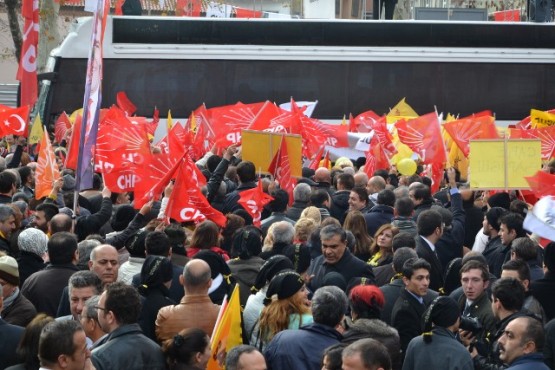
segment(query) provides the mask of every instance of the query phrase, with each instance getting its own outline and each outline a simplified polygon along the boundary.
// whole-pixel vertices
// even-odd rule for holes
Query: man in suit
[[[3,369],[17,363],[16,349],[24,331],[23,327],[12,325],[0,318],[0,369]],[[3,287],[0,283],[0,313],[3,308]]]
[[[432,210],[425,210],[419,216],[417,222],[418,235],[416,238],[416,251],[419,257],[424,259],[431,265],[430,274],[430,288],[434,290],[438,291],[443,287],[444,283],[443,268],[435,250],[435,245],[442,235],[444,226],[441,214],[439,212]]]
[[[399,334],[403,353],[407,350],[409,342],[415,337],[423,333],[422,322],[422,316],[430,302],[426,297],[430,281],[430,274],[431,266],[426,260],[419,258],[417,259],[409,259],[403,266],[403,281],[405,288],[401,289],[399,297],[395,303],[392,312],[392,326],[396,328]]]

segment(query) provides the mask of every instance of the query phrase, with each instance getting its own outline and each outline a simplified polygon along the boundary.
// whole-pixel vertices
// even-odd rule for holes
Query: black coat
[[[322,285],[324,277],[328,272],[334,271],[340,273],[344,278],[348,285],[353,278],[362,277],[369,279],[368,283],[374,283],[374,274],[371,266],[357,258],[346,249],[342,258],[335,264],[331,265],[326,263],[323,255],[320,256],[313,260],[308,270],[308,276],[313,275],[314,276],[308,285],[309,289],[314,292]]]
[[[24,251],[20,251],[19,257],[17,258],[19,274],[20,282],[20,286],[22,286],[26,279],[34,273],[41,270],[45,268],[46,265],[41,257],[33,253]]]
[[[373,237],[378,229],[383,225],[392,222],[394,215],[394,208],[386,205],[378,204],[371,208],[369,212],[364,215],[369,235]]]
[[[16,349],[22,336],[25,328],[9,324],[7,322],[0,318],[0,369],[4,369],[9,366],[17,364],[18,360],[16,354]]]
[[[169,292],[168,289],[164,287],[149,289],[141,295],[142,306],[138,321],[144,335],[154,341],[157,341],[155,331],[155,322],[160,308],[170,305],[174,305],[177,303],[168,297]]]
[[[438,258],[443,266],[447,266],[451,260],[458,258],[462,258],[463,254],[463,247],[465,235],[465,213],[462,204],[462,199],[460,193],[451,195],[451,210],[453,218],[450,228],[444,230],[443,234],[435,245]]]
[[[287,210],[285,214],[287,217],[295,222],[299,220],[300,217],[303,210],[308,207],[308,202],[294,201],[291,206]]]
[[[442,288],[444,284],[444,280],[443,269],[441,262],[436,254],[432,251],[427,243],[422,236],[417,236],[415,240],[416,240],[416,251],[419,257],[424,259],[431,265],[430,278],[430,283],[429,288],[438,291]]]
[[[555,318],[555,276],[552,272],[548,271],[545,275],[543,279],[536,280],[531,282],[530,286],[530,290],[532,294],[540,303],[544,309],[546,316],[546,320],[549,321]]]
[[[2,312],[2,318],[12,325],[18,325],[16,326],[26,327],[33,319],[37,314],[37,312],[33,304],[19,291],[18,295],[12,303],[7,307],[5,306]]]
[[[350,193],[350,190],[341,190],[335,192],[331,197],[332,200],[330,210],[330,215],[340,221],[342,225],[346,216],[346,212],[349,207],[348,201]]]
[[[422,304],[405,289],[401,289],[397,300],[394,305],[391,316],[392,320],[392,326],[397,329],[400,339],[402,352],[405,353],[409,343],[413,338],[422,334],[423,330],[423,322],[422,317],[426,309],[431,302],[427,300]]]
[[[388,325],[392,325],[391,315],[395,304],[400,295],[400,291],[404,290],[404,285],[403,280],[400,278],[394,280],[390,283],[379,288],[384,295],[385,301],[384,306],[382,310],[381,317],[382,321],[386,322]],[[424,302],[430,302],[438,296],[438,292],[428,289],[426,296],[424,298]]]
[[[257,186],[257,182],[248,182],[240,185],[237,189],[232,192],[227,194],[224,200],[222,214],[232,213],[238,209],[244,209],[238,202],[240,198],[240,192],[254,188]]]

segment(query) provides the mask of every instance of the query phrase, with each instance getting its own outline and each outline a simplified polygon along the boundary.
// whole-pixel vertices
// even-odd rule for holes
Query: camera
[[[474,317],[461,316],[460,319],[460,323],[459,328],[465,331],[467,331],[471,332],[474,336],[481,331],[483,327],[478,318]]]

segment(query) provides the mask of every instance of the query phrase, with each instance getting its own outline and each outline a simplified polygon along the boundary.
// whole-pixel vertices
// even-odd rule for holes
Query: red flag
[[[117,106],[125,112],[128,116],[132,116],[136,111],[137,109],[136,107],[130,100],[127,96],[125,92],[121,91],[117,93],[116,98]]]
[[[118,15],[123,15],[123,11],[122,8],[125,1],[126,0],[116,0],[115,10],[115,14]]]
[[[261,213],[264,206],[274,199],[274,198],[267,194],[263,191],[262,184],[261,180],[258,181],[258,186],[249,190],[245,190],[240,192],[240,198],[238,202],[251,216],[253,219],[253,224],[259,228],[261,224]]]
[[[235,16],[237,18],[262,18],[262,12],[245,8],[235,7],[234,6]]]
[[[349,127],[348,131],[354,133],[358,132],[357,126],[351,113],[349,115]]]
[[[323,144],[316,154],[309,165],[309,168],[315,170],[318,168],[322,157],[324,153],[325,147]]]
[[[24,18],[24,30],[19,67],[17,73],[17,78],[21,84],[21,105],[26,105],[33,106],[37,100],[38,92],[37,69],[38,46],[39,36],[39,2],[35,0],[22,0],[22,15]]]
[[[0,113],[0,136],[5,136],[11,134],[18,136],[23,136],[27,137],[29,133],[27,128],[27,124],[29,117],[30,109],[28,105],[25,105],[18,108],[9,108],[7,109],[1,108]]]
[[[372,124],[368,123],[371,128],[374,132],[374,136],[377,140],[377,143],[381,146],[387,157],[391,157],[397,153],[397,149],[393,143],[393,136],[389,131],[387,127],[387,122],[386,116],[384,116],[372,121]]]
[[[395,125],[397,130],[400,141],[408,146],[421,157],[422,161],[426,164],[435,163],[442,164],[447,161],[445,146],[441,134],[439,119],[436,113],[433,112],[408,121],[402,120],[398,121]]]
[[[53,183],[61,177],[61,176],[53,149],[49,139],[47,130],[45,128],[40,144],[41,149],[39,156],[35,173],[35,198],[40,199],[49,195],[53,188]]]
[[[521,129],[510,129],[510,139],[516,139],[520,138],[523,139],[541,139],[541,148],[542,160],[547,161],[554,157],[555,157],[555,126],[550,126],[534,129],[523,130]]]
[[[60,143],[65,139],[67,138],[68,131],[71,127],[71,123],[65,111],[60,114],[60,115],[56,121],[55,126],[55,139],[56,143]]]
[[[150,155],[150,147],[147,135],[147,128],[145,122],[132,124],[123,111],[114,105],[106,114],[99,126],[98,135],[95,150],[95,169],[103,174],[106,186],[113,192],[126,192],[134,190],[136,178],[135,173],[138,167],[146,165],[147,159]]]
[[[220,212],[211,207],[209,203],[200,190],[199,177],[192,167],[197,167],[186,153],[184,157],[180,162],[180,166],[177,174],[173,191],[168,202],[166,214],[170,217],[180,222],[192,221],[197,222],[201,222],[207,219],[211,220],[221,227],[224,227],[227,221],[226,217]]]
[[[285,137],[282,137],[281,143],[280,147],[276,153],[268,169],[268,172],[272,173],[275,178],[278,182],[281,189],[285,190],[289,195],[289,205],[293,204],[293,191],[296,181],[291,175],[291,172],[289,159]]]
[[[526,177],[525,178],[529,185],[530,185],[531,189],[538,199],[544,196],[555,196],[555,176],[547,173],[543,171],[538,171],[534,176]]]
[[[476,116],[478,117],[461,119],[449,122],[444,124],[445,129],[459,148],[463,153],[465,157],[469,157],[470,147],[470,140],[481,139],[495,139],[499,138],[494,122],[494,118],[490,116]]]
[[[532,117],[528,116],[526,117],[515,125],[515,127],[521,129],[526,130],[531,128],[531,118]],[[555,109],[545,111],[548,113],[555,113]]]
[[[366,162],[364,168],[365,172],[369,178],[373,176],[375,171],[379,169],[389,169],[390,165],[389,159],[382,145],[380,145],[379,140],[375,134],[371,139],[369,148],[366,154]]]
[[[181,159],[174,161],[169,156],[161,154],[156,154],[149,157],[144,166],[139,166],[137,169],[137,180],[135,184],[135,198],[134,207],[138,209],[151,200],[159,197],[163,190],[168,184],[171,179],[175,178],[176,173],[181,163]]]
[[[80,113],[75,116],[75,121],[72,126],[71,130],[71,134],[68,147],[66,160],[65,161],[64,167],[75,170],[77,167],[77,165],[80,137],[82,121],[82,113]]]

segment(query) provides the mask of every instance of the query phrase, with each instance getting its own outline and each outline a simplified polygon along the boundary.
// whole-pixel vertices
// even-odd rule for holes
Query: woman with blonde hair
[[[300,218],[309,218],[313,220],[314,220],[317,225],[319,227],[322,221],[321,214],[318,208],[313,206],[309,206],[302,211],[301,214]]]
[[[295,232],[294,243],[306,244],[310,238],[311,234],[319,227],[314,220],[309,218],[300,218],[295,224]]]
[[[368,233],[366,223],[363,214],[359,211],[349,211],[345,219],[343,230],[350,231],[354,235],[355,239],[353,254],[361,260],[366,261],[371,257],[371,245],[373,245],[374,241]]]
[[[376,232],[374,237],[374,241],[371,246],[372,257],[368,260],[368,264],[372,266],[381,266],[392,262],[393,258],[393,252],[392,247],[393,241],[393,237],[399,233],[399,229],[388,223],[381,226]]]
[[[255,328],[257,335],[256,341],[250,343],[261,349],[265,347],[277,333],[287,329],[298,329],[302,326],[313,322],[308,299],[308,295],[303,278],[296,272],[291,270],[287,270],[279,273],[273,277],[267,290],[264,302],[264,307],[260,315],[259,321]]]

